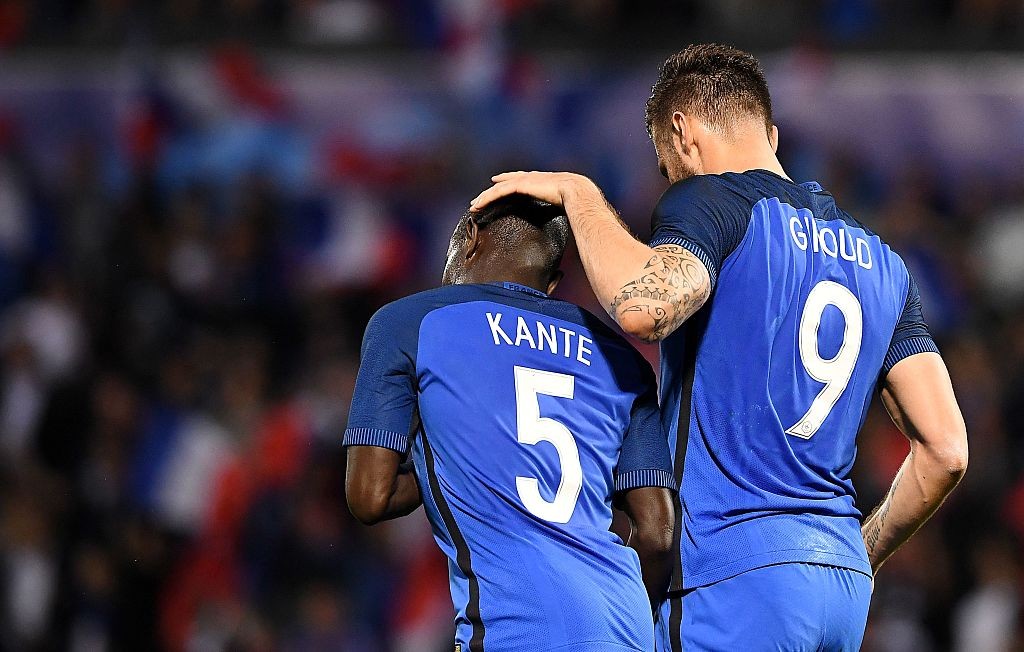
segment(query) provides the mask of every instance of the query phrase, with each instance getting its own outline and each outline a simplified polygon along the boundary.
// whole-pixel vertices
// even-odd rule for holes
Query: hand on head
[[[564,206],[567,198],[583,186],[588,185],[596,187],[588,178],[578,174],[566,172],[515,171],[498,174],[491,178],[494,185],[480,193],[470,204],[471,210],[479,210],[500,198],[514,194],[523,194],[557,206]]]

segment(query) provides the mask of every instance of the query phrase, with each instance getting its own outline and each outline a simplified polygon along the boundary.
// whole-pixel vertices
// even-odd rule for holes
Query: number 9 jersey
[[[654,375],[649,365],[624,339],[581,308],[514,284],[449,285],[408,297],[380,309],[367,326],[345,445],[375,445],[411,454],[424,505],[438,544],[449,560],[450,582],[456,613],[455,647],[467,652],[553,649],[594,652],[654,649],[654,624],[636,553],[609,531],[614,493],[642,487],[675,487],[667,442],[661,422]]]
[[[757,170],[748,173],[695,176],[672,185],[661,198],[652,218],[651,246],[674,245],[687,249],[706,264],[714,291],[699,313],[662,343],[662,408],[680,488],[680,564],[673,578],[673,591],[705,586],[757,568],[786,562],[824,564],[871,574],[860,530],[860,517],[849,475],[855,459],[857,437],[880,377],[905,356],[937,350],[923,321],[918,290],[902,259],[874,234],[839,208],[817,183],[796,184],[770,172]]]

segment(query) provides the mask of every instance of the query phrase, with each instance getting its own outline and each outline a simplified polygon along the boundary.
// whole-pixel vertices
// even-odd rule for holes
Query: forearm
[[[637,276],[655,254],[651,248],[640,242],[633,236],[614,209],[605,199],[599,188],[588,179],[565,193],[564,205],[576,242],[582,264],[596,296],[606,310],[618,298],[621,288]]]
[[[664,535],[653,535],[634,531],[627,544],[636,551],[640,561],[642,577],[652,608],[656,609],[664,598],[669,584],[672,568],[673,559],[671,549],[667,549],[659,543]],[[671,540],[671,532],[668,539]]]
[[[593,181],[578,174],[541,172],[513,172],[492,176],[495,185],[484,191],[470,203],[475,211],[500,198],[515,194],[524,194],[564,207],[574,234],[581,260],[596,297],[624,331],[642,340],[653,341],[663,339],[700,308],[710,295],[711,285],[708,271],[696,256],[677,245],[664,245],[653,249],[635,240]]]
[[[664,598],[673,566],[675,550],[673,535],[675,520],[675,505],[672,490],[660,487],[640,487],[620,494],[621,504],[629,520],[628,546],[635,550],[640,560],[643,581],[653,608],[657,607]]]
[[[963,468],[951,468],[944,457],[933,452],[922,446],[918,445],[913,447],[900,469],[885,499],[867,518],[862,525],[862,534],[872,568],[874,572],[931,517],[963,476]]]
[[[416,510],[422,503],[422,497],[412,464],[407,463],[399,466],[398,472],[395,478],[385,511],[380,520],[386,520],[404,516]]]
[[[626,332],[646,341],[656,341],[664,338],[701,307],[710,294],[710,279],[704,265],[688,251],[676,245],[666,245],[653,249],[636,240],[614,210],[605,200],[597,186],[587,180],[573,185],[564,195],[564,206],[575,236],[580,257],[595,295],[612,317]]]
[[[412,464],[408,462],[401,463],[402,456],[399,452],[376,446],[355,446],[348,449],[346,480],[346,498],[350,511],[361,522],[368,525],[403,516],[413,511],[421,504],[422,500]]]

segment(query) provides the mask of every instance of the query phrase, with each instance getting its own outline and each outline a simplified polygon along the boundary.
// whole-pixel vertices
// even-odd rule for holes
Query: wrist
[[[560,187],[560,194],[563,206],[567,212],[571,212],[584,203],[603,200],[603,195],[600,189],[592,180],[585,176],[581,175],[573,175]]]

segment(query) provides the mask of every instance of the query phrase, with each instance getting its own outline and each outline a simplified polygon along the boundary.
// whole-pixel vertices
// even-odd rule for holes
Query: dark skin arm
[[[362,523],[369,525],[410,514],[421,505],[422,499],[412,464],[402,464],[402,455],[390,449],[374,446],[352,446],[347,449],[346,492],[347,504],[352,514]]]
[[[643,487],[623,492],[617,496],[616,504],[628,517],[631,527],[623,541],[637,552],[640,561],[643,580],[653,609],[657,609],[664,597],[669,584],[673,562],[673,534],[675,519],[674,494],[668,489],[657,487]]]

